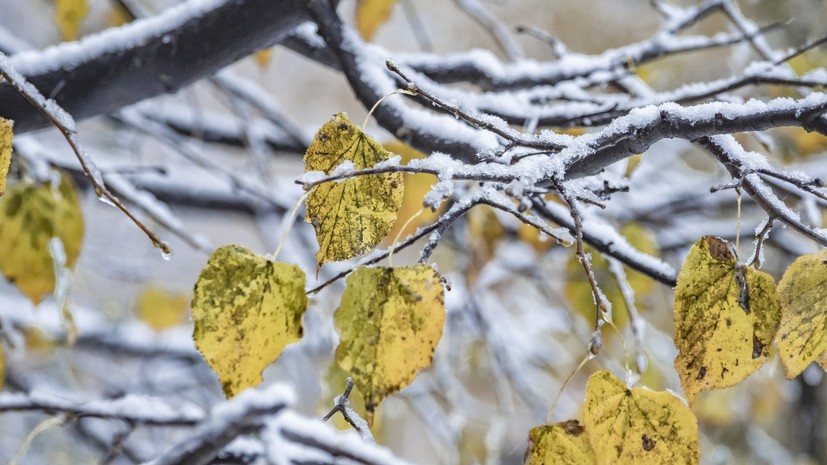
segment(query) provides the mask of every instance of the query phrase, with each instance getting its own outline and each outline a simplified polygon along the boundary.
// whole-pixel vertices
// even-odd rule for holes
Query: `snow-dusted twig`
[[[562,198],[568,204],[574,227],[574,231],[576,251],[575,251],[578,261],[583,268],[592,291],[596,311],[594,332],[589,343],[589,352],[593,355],[597,355],[602,347],[602,341],[601,328],[605,320],[604,315],[611,315],[611,304],[607,299],[600,288],[596,280],[593,270],[590,257],[584,250],[583,225],[580,204],[568,189],[561,183],[556,183],[556,187]]]
[[[263,427],[266,418],[276,415],[293,402],[293,393],[283,386],[277,385],[262,389],[249,389],[230,400],[215,407],[205,419],[201,421],[189,437],[146,465],[205,465],[211,462],[220,452],[225,447],[238,436],[255,433]]]
[[[635,301],[635,292],[628,279],[622,264],[617,260],[611,257],[605,257],[609,265],[609,270],[619,287],[629,316],[629,325],[633,337],[635,350],[635,360],[637,371],[641,374],[645,372],[647,367],[647,361],[644,350],[643,333],[644,323],[639,314]]]
[[[715,156],[718,160],[730,173],[733,178],[742,180],[741,186],[768,215],[782,222],[803,235],[823,246],[827,246],[827,233],[823,230],[815,229],[803,223],[797,213],[792,210],[778,198],[769,186],[754,172],[746,161],[748,155],[733,136],[700,137],[696,142]]]
[[[343,393],[334,399],[335,406],[323,417],[323,421],[327,421],[337,412],[341,414],[344,420],[355,429],[366,442],[375,442],[374,438],[370,430],[370,425],[357,414],[350,406],[350,401],[349,397],[354,386],[351,376],[346,379],[346,386]]]
[[[59,396],[36,391],[27,393],[0,393],[0,412],[27,411],[37,411],[49,414],[62,414],[74,418],[98,418],[125,421],[134,424],[153,426],[172,426],[187,427],[195,425],[204,418],[204,413],[194,405],[173,405],[160,399],[131,395],[117,399],[84,401],[68,400],[65,395]]]
[[[425,236],[430,236],[428,242],[420,255],[420,261],[426,261],[437,244],[442,233],[455,221],[480,201],[473,202],[469,200],[465,201],[458,201],[432,224],[418,228],[416,232],[401,241],[394,244],[389,248],[383,251],[378,251],[360,260],[352,267],[338,273],[326,281],[307,291],[307,294],[314,294],[351,273],[357,267],[370,265],[380,262],[389,256],[412,245]]]

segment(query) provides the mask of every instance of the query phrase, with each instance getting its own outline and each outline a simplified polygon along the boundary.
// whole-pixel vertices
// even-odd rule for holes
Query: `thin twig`
[[[367,424],[349,405],[349,397],[354,386],[351,376],[346,379],[346,386],[342,395],[336,397],[334,401],[335,405],[323,418],[323,421],[328,421],[335,413],[339,412],[345,421],[349,424],[359,433],[362,438],[368,442],[373,442],[373,436]]]
[[[394,254],[412,245],[422,238],[439,230],[444,231],[448,227],[460,216],[470,209],[474,204],[469,202],[468,204],[462,204],[456,205],[440,216],[439,220],[429,225],[417,229],[414,234],[409,236],[403,241],[393,245],[392,247],[380,253],[363,259],[358,262],[352,267],[340,272],[321,284],[307,291],[308,295],[317,293],[326,287],[350,274],[357,267],[369,265],[380,262],[388,257],[392,253]]]
[[[585,253],[583,245],[583,234],[582,217],[579,203],[574,196],[559,181],[556,186],[561,196],[569,206],[571,217],[574,223],[576,254],[578,260],[583,267],[590,285],[595,303],[596,315],[595,327],[593,335],[589,345],[589,352],[593,355],[597,355],[602,347],[601,328],[604,321],[604,314],[609,314],[611,310],[611,306],[607,302],[603,293],[597,284],[589,256]]]
[[[769,236],[769,234],[773,227],[775,219],[772,216],[768,217],[764,226],[756,235],[756,240],[753,255],[748,261],[750,266],[756,268],[760,268],[762,264],[762,247],[764,243]]]
[[[396,74],[404,80],[407,84],[407,90],[414,94],[423,98],[437,107],[445,111],[475,128],[483,129],[493,133],[509,141],[515,142],[522,146],[529,147],[540,148],[548,150],[560,149],[564,147],[548,142],[542,142],[535,140],[531,136],[527,136],[514,130],[508,130],[497,126],[488,121],[482,120],[468,113],[454,105],[450,105],[434,95],[418,86],[391,60],[387,60],[386,65],[388,69]]]

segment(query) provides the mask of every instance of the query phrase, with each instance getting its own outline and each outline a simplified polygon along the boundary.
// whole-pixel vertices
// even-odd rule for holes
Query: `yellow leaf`
[[[117,3],[113,3],[108,13],[107,19],[107,23],[108,27],[119,27],[130,22],[132,19],[131,15],[121,6]]]
[[[603,370],[591,375],[587,383],[584,410],[584,421],[595,456],[597,465],[609,464],[622,465],[671,465],[698,464],[700,452],[698,438],[697,420],[687,406],[678,398],[668,392],[656,392],[643,388],[629,389],[609,371]]]
[[[674,309],[676,330],[675,342],[680,352],[674,362],[690,405],[700,391],[732,386],[744,379],[765,363],[771,352],[771,344],[780,318],[780,308],[773,278],[767,274],[745,266],[736,266],[736,260],[723,239],[707,236],[695,243],[680,270],[675,295]]]
[[[818,357],[816,361],[826,372],[827,370],[827,351],[821,353],[819,357]]]
[[[10,166],[12,149],[12,132],[13,122],[10,120],[0,118],[0,196],[4,195],[6,188],[6,180]]]
[[[193,340],[205,360],[217,375],[228,398],[234,396],[245,389],[258,385],[262,380],[262,371],[279,357],[285,346],[300,339],[302,334],[301,320],[307,306],[304,273],[295,265],[270,261],[238,245],[227,245],[219,248],[212,254],[196,282],[192,304],[192,316],[194,323]]]
[[[398,217],[388,235],[386,243],[392,241],[398,236],[403,239],[415,232],[418,227],[429,224],[438,218],[445,206],[441,206],[436,212],[427,208],[408,224],[408,221],[422,209],[424,197],[430,190],[437,180],[436,176],[423,173],[403,173],[404,193],[402,203],[398,213]],[[406,164],[412,160],[424,158],[424,154],[401,142],[384,143],[384,148],[393,153],[400,155],[402,164]]]
[[[88,12],[88,5],[87,0],[55,0],[55,15],[58,25],[60,31],[64,40],[70,41],[77,39],[80,24],[86,16]]]
[[[19,184],[11,188],[0,200],[0,272],[36,305],[53,291],[55,286],[55,271],[53,258],[49,249],[49,241],[56,237],[61,240],[66,254],[66,268],[73,268],[79,254],[83,238],[83,218],[74,184],[68,177],[63,176],[58,187],[51,184]]]
[[[586,318],[590,327],[594,327],[596,315],[596,309],[591,287],[585,278],[584,269],[573,252],[566,266],[566,282],[563,289],[564,294],[574,311]],[[619,328],[625,326],[629,319],[629,314],[621,291],[614,276],[609,272],[609,264],[602,254],[588,246],[584,249],[591,254],[592,265],[598,284],[612,305],[612,315],[613,323]],[[658,249],[653,235],[647,228],[635,223],[629,223],[620,228],[620,232],[632,246],[650,255],[658,255]],[[635,292],[636,296],[645,296],[654,289],[655,283],[651,278],[624,265],[624,270],[630,285]],[[637,302],[639,311],[646,309],[642,302]],[[609,329],[604,326],[604,331]]]
[[[340,182],[329,182],[317,186],[310,191],[306,202],[307,210],[306,221],[313,224],[320,247],[316,255],[319,267],[325,262],[345,260],[367,252],[380,243],[388,234],[395,221],[403,200],[404,182],[400,172],[352,177]],[[315,136],[304,157],[306,171],[321,171],[328,174],[345,161],[351,162],[355,170],[364,170],[393,156],[349,121],[345,115],[340,113],[322,127]]]
[[[529,432],[528,449],[526,453],[525,465],[595,465],[595,456],[589,441],[589,437],[583,426],[576,420],[568,420],[550,426],[546,425],[535,427]]]
[[[155,286],[151,286],[144,289],[137,298],[136,309],[138,318],[157,331],[163,330],[181,323],[189,307],[189,296],[182,294],[171,293]]]
[[[272,47],[268,49],[260,50],[254,53],[255,60],[259,67],[263,70],[267,68],[270,64],[272,60],[273,51]]]
[[[797,376],[812,362],[817,360],[827,349],[827,248],[817,253],[805,255],[797,258],[782,276],[778,288],[781,304],[781,320],[777,340],[779,353],[787,378],[791,379]]]
[[[371,41],[377,29],[389,19],[396,0],[357,0],[356,13],[356,27],[362,38],[367,41]]]
[[[340,306],[335,313],[335,324],[341,340],[336,352],[337,363],[352,375],[354,383],[363,395],[369,419],[381,399],[411,383],[420,370],[430,366],[434,349],[441,337],[445,318],[443,288],[438,273],[428,265],[421,264],[411,267],[385,268],[357,268],[347,279]]]
[[[627,163],[624,175],[627,178],[631,178],[633,174],[639,166],[643,156],[642,154],[636,154],[631,156],[627,159]]]
[[[30,325],[26,325],[22,330],[25,346],[27,352],[42,352],[50,355],[53,354],[57,346],[57,342],[44,330],[38,326]]]

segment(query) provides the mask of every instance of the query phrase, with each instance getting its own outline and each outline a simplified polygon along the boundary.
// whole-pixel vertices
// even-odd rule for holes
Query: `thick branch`
[[[89,36],[78,42],[65,43],[40,51],[19,53],[10,58],[12,65],[40,90],[54,99],[78,120],[107,113],[122,107],[160,94],[173,92],[258,50],[277,43],[300,24],[309,19],[302,0],[190,0],[157,16]],[[46,127],[49,123],[7,84],[0,84],[0,116],[15,120],[15,132],[20,133]]]

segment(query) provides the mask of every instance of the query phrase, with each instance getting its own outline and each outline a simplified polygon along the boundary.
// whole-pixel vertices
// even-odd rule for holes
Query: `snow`
[[[66,68],[70,68],[106,53],[113,53],[149,42],[173,31],[188,20],[206,13],[225,3],[227,0],[190,0],[173,7],[156,16],[129,23],[121,27],[109,29],[83,37],[80,41],[62,43],[40,50],[17,53],[10,60],[13,67],[24,75],[35,75]]]
[[[64,392],[56,393],[35,390],[28,393],[16,393],[4,392],[0,393],[0,411],[35,409],[74,412],[80,415],[107,418],[122,418],[139,423],[152,423],[156,424],[171,423],[194,423],[202,420],[205,416],[203,410],[194,404],[186,403],[179,403],[173,406],[167,400],[132,394],[116,399],[89,399],[87,395],[72,394]]]

